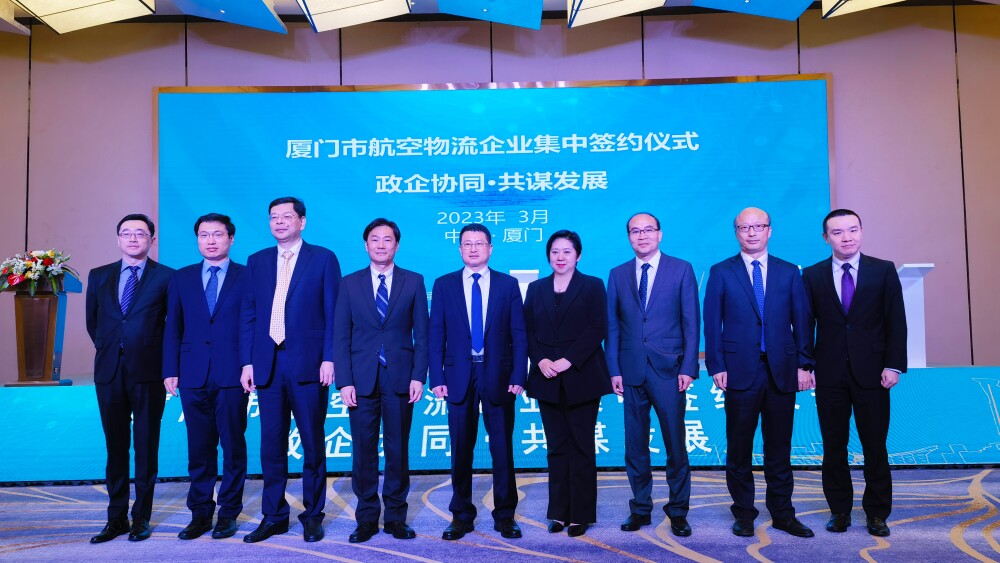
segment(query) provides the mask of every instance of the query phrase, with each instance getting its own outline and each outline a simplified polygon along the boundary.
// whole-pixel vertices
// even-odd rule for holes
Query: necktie
[[[753,270],[752,275],[754,292],[759,312],[762,320],[761,327],[761,337],[760,346],[761,352],[766,352],[765,336],[763,318],[764,320],[764,305],[765,295],[762,271],[760,263],[757,259],[752,261]]]
[[[843,309],[846,315],[848,313],[852,302],[855,291],[855,285],[854,280],[850,272],[851,268],[851,264],[845,262],[842,267],[843,273],[841,283],[841,297]]]
[[[479,281],[482,276],[478,273],[472,273],[473,282],[471,293],[471,324],[472,346],[474,352],[481,353],[484,347],[484,332],[483,321],[482,298],[482,292]]]
[[[218,272],[222,269],[217,266],[211,266],[209,269],[210,277],[205,288],[205,295],[210,315],[214,315],[215,308],[217,303],[218,291]]]
[[[295,253],[287,250],[282,253],[283,262],[278,274],[275,292],[272,304],[272,308],[269,331],[269,334],[276,344],[280,344],[284,342],[285,338],[285,302],[288,290],[292,272],[291,267],[291,259]]]
[[[385,274],[379,274],[379,284],[376,296],[376,308],[379,314],[380,324],[384,325],[386,317],[388,304],[388,291],[386,283],[386,278]],[[384,368],[387,364],[384,352],[384,344],[381,344],[378,353],[379,362]]]
[[[648,282],[648,271],[651,265],[645,262],[642,266],[642,271],[639,286],[639,290],[640,302],[642,310],[645,311],[647,304]]]
[[[126,268],[130,271],[130,275],[126,282],[120,301],[122,316],[126,315],[128,311],[138,283],[138,272],[140,268],[137,266],[130,266]]]

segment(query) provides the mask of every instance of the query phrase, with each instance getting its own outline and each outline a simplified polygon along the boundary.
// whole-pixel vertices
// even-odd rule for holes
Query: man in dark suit
[[[522,300],[518,284],[515,278],[486,267],[492,252],[491,234],[483,224],[469,224],[460,231],[460,251],[465,268],[440,277],[433,284],[428,351],[431,389],[437,398],[447,398],[452,457],[453,496],[449,506],[454,521],[444,530],[443,539],[456,541],[473,530],[477,511],[472,502],[472,463],[478,428],[480,403],[489,440],[493,471],[494,529],[506,538],[519,538],[523,534],[514,519],[517,499],[512,447],[515,397],[522,392],[527,376],[527,342]]]
[[[826,527],[831,532],[844,532],[851,523],[853,488],[848,460],[849,427],[852,409],[864,456],[864,475],[866,486],[862,501],[868,532],[876,536],[888,536],[890,531],[886,523],[892,505],[892,484],[886,443],[890,419],[890,391],[907,367],[907,329],[901,285],[893,263],[861,254],[862,229],[860,217],[851,210],[837,209],[827,215],[823,223],[823,237],[833,250],[833,256],[805,269],[803,276],[815,319],[816,401],[824,448],[822,471],[823,488],[832,516]]]
[[[718,388],[725,392],[727,448],[726,481],[733,503],[731,509],[735,519],[732,530],[735,535],[748,537],[754,534],[754,520],[760,512],[754,506],[755,488],[752,467],[753,443],[759,418],[762,422],[767,507],[775,528],[799,537],[813,537],[813,532],[796,518],[792,504],[793,476],[790,461],[792,432],[796,392],[812,388],[811,330],[808,325],[809,305],[797,266],[768,253],[768,242],[772,233],[770,216],[759,208],[746,208],[735,218],[734,229],[741,253],[712,266],[706,289],[704,308],[705,359],[707,369]]]
[[[147,258],[155,235],[155,225],[145,214],[129,214],[118,223],[117,231],[121,260],[93,269],[89,274],[86,295],[86,327],[96,349],[94,376],[98,402],[108,455],[106,475],[109,500],[107,524],[100,533],[90,539],[90,543],[103,543],[128,532],[130,541],[146,540],[151,534],[150,519],[157,471],[160,428],[165,401],[161,372],[168,283],[174,270]],[[135,457],[135,500],[131,513],[133,521],[130,529],[128,521],[129,481],[129,450],[133,430]]]
[[[630,515],[621,525],[622,531],[635,531],[651,523],[652,499],[652,475],[650,467],[650,408],[656,409],[667,457],[667,480],[671,497],[664,509],[671,522],[672,534],[688,537],[692,531],[687,519],[690,494],[690,472],[686,447],[684,417],[686,402],[685,392],[698,375],[699,330],[700,320],[697,283],[690,263],[661,253],[659,247],[662,237],[659,219],[648,213],[637,213],[627,221],[627,233],[636,257],[611,270],[607,287],[609,324],[606,352],[613,390],[624,399],[625,463],[633,498],[630,502]]]
[[[379,476],[379,425],[383,424],[385,468],[383,491],[385,506],[385,532],[398,539],[413,539],[416,533],[406,523],[409,483],[408,448],[414,403],[421,398],[427,372],[427,346],[428,306],[425,286],[422,275],[396,266],[393,260],[400,242],[400,231],[395,223],[383,218],[374,219],[364,230],[363,238],[371,262],[367,267],[343,278],[336,309],[334,358],[339,370],[336,380],[343,402],[348,408],[354,448],[352,463],[352,488],[358,500],[356,512],[357,528],[348,538],[351,543],[365,542],[378,532],[378,521],[381,510],[378,492]]]
[[[247,450],[245,438],[248,398],[240,384],[241,367],[238,351],[239,324],[241,301],[248,279],[244,266],[231,261],[229,255],[236,228],[227,215],[211,213],[197,218],[194,226],[202,261],[181,269],[174,274],[168,289],[167,322],[164,341],[163,380],[166,391],[177,397],[179,388],[187,431],[190,483],[187,504],[192,513],[192,521],[177,535],[181,540],[195,539],[211,529],[216,506],[214,495],[218,472],[218,449],[220,442],[223,452],[223,476],[218,496],[219,518],[211,537],[218,539],[234,536],[238,528],[237,519],[243,508],[243,493],[247,467]]]
[[[257,529],[242,539],[250,544],[287,532],[290,508],[285,496],[288,473],[288,444],[290,417],[294,415],[303,453],[302,483],[304,512],[299,515],[305,542],[317,542],[325,536],[322,525],[326,500],[326,461],[324,424],[329,402],[329,387],[334,381],[333,345],[335,308],[340,278],[339,262],[331,250],[306,243],[300,236],[306,225],[306,209],[302,201],[291,196],[273,200],[269,206],[271,232],[278,246],[258,251],[249,257],[246,269],[251,284],[244,294],[241,316],[240,354],[243,367],[241,381],[246,392],[257,391],[261,428],[261,461],[264,484],[262,499],[263,518]]]

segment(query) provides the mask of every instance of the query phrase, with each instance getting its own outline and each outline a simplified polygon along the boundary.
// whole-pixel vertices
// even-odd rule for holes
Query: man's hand
[[[423,389],[424,385],[421,381],[411,380],[409,387],[409,403],[414,403],[420,400],[423,394]]]
[[[797,369],[798,381],[798,391],[805,391],[815,388],[815,380],[813,372],[808,371],[801,369]]]
[[[179,378],[177,377],[168,377],[163,380],[166,391],[175,397],[178,396],[177,389]]]
[[[322,361],[319,372],[319,379],[321,384],[328,387],[333,384],[335,376],[334,373],[334,364],[330,361]]]
[[[728,373],[727,371],[723,371],[712,375],[713,381],[718,389],[725,391],[727,386]]]
[[[441,386],[433,387],[431,390],[437,399],[446,398],[448,395],[448,389],[446,385],[439,385]]]
[[[539,361],[537,365],[539,369],[543,376],[550,379],[558,375],[558,371],[554,369],[552,361],[546,358]]]
[[[245,392],[248,393],[255,391],[254,377],[252,365],[243,366],[240,381]]]
[[[690,386],[693,382],[693,377],[679,373],[678,378],[678,390],[681,392],[685,392]]]
[[[611,379],[612,387],[615,394],[622,397],[624,389],[622,376],[612,376]]]
[[[515,395],[520,395],[523,391],[523,387],[519,385],[509,385],[508,390],[511,393]]]
[[[355,386],[345,386],[340,389],[340,393],[342,400],[343,404],[349,407],[356,407],[357,405],[356,389]]]
[[[568,360],[564,358],[560,358],[560,359],[553,362],[553,368],[559,373],[567,371],[572,365]]]
[[[884,388],[889,389],[898,384],[900,374],[894,370],[888,369],[883,369],[881,376],[881,383]]]

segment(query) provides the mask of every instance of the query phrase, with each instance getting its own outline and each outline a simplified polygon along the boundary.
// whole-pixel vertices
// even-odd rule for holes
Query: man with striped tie
[[[143,541],[151,536],[150,518],[157,468],[160,429],[165,400],[165,391],[161,377],[162,350],[166,309],[167,286],[174,270],[147,258],[155,235],[155,225],[145,214],[129,214],[117,224],[117,237],[121,260],[94,269],[89,273],[86,291],[86,326],[95,347],[94,381],[108,455],[106,475],[109,500],[107,525],[89,541],[102,544],[128,532],[130,541]],[[128,523],[130,441],[135,449],[135,500],[132,507],[132,526]]]
[[[381,507],[378,493],[379,473],[379,424],[383,423],[385,470],[383,492],[385,532],[397,539],[412,539],[416,534],[406,523],[409,486],[408,447],[414,403],[421,398],[427,373],[427,355],[428,302],[423,276],[396,266],[394,261],[401,235],[396,223],[378,217],[364,228],[363,238],[370,260],[370,265],[343,278],[336,309],[334,359],[338,369],[336,384],[348,409],[354,449],[352,464],[352,488],[359,502],[356,511],[357,529],[348,537],[351,543],[365,542],[377,533]]]

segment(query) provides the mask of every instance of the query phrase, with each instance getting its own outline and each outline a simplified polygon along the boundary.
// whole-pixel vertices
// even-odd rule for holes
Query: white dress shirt
[[[642,265],[645,263],[649,263],[651,267],[648,269],[647,276],[647,304],[649,299],[657,272],[660,259],[662,255],[660,251],[657,251],[648,262],[643,262],[637,257],[635,261],[635,270],[636,288],[638,288],[641,282],[642,270]]]
[[[836,256],[832,256],[832,265],[834,285],[838,298],[842,300],[842,288],[843,265],[848,262],[851,266],[851,275],[854,281],[856,289],[858,285],[858,274],[861,252],[857,252],[850,260],[846,261],[839,260]]]
[[[303,242],[300,238],[292,247],[284,248],[279,244],[277,248],[277,274],[279,277],[284,261],[282,254],[287,250],[293,252],[292,256],[289,263],[290,271],[293,272],[299,256]]]
[[[484,267],[478,272],[482,277],[478,280],[482,295],[483,331],[485,336],[485,328],[486,314],[490,288],[490,271],[488,267]],[[466,308],[469,321],[470,331],[472,320],[472,299],[473,271],[467,267],[464,267],[462,273]],[[484,350],[473,350],[470,352],[474,355],[482,354]]]
[[[377,294],[380,283],[379,275],[384,274],[385,278],[385,282],[387,289],[387,295],[391,295],[391,291],[394,269],[394,265],[384,272],[380,272],[370,265],[370,271],[373,287],[373,298],[377,298]]]
[[[763,281],[763,288],[766,296],[767,276],[768,253],[766,252],[758,258],[754,258],[744,252],[740,251],[740,255],[743,261],[751,282],[751,287],[753,284],[753,269],[752,261],[757,260],[760,264]]]

